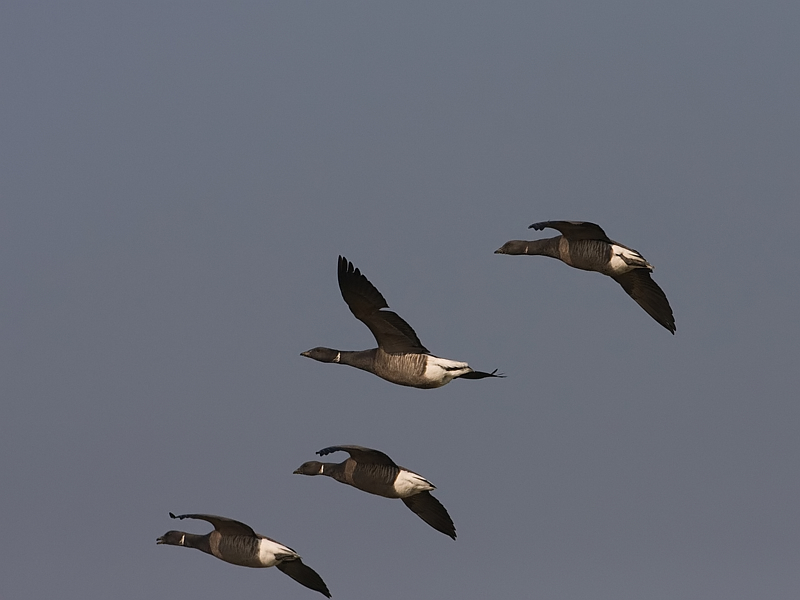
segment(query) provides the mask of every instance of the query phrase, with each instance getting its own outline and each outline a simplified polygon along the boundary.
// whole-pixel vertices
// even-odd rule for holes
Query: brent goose
[[[342,463],[323,463],[316,461],[309,461],[300,466],[294,473],[312,476],[325,475],[369,493],[389,498],[400,498],[410,510],[432,527],[455,540],[456,534],[453,522],[444,506],[429,493],[436,487],[418,474],[396,464],[389,456],[377,450],[354,445],[343,445],[324,448],[316,453],[321,456],[340,451],[348,452],[350,457]]]
[[[537,230],[552,228],[560,232],[560,236],[532,241],[514,240],[507,242],[494,253],[500,254],[521,255],[541,255],[556,258],[573,267],[610,276],[654,319],[674,335],[676,328],[672,310],[663,291],[652,279],[650,275],[654,268],[638,251],[610,239],[599,225],[588,222],[560,221],[545,221],[532,224],[528,227]]]
[[[197,519],[206,521],[214,525],[214,531],[204,535],[200,535],[171,530],[157,539],[157,543],[195,548],[212,555],[226,562],[241,566],[258,568],[275,566],[297,582],[330,598],[330,592],[320,576],[312,569],[303,563],[300,556],[292,549],[263,535],[256,534],[252,528],[242,522],[219,516],[200,514],[186,514],[177,516],[170,512],[170,517],[174,519]]]
[[[489,377],[504,377],[494,371],[490,373],[472,370],[467,363],[433,356],[421,343],[411,326],[394,312],[380,309],[388,308],[388,304],[382,295],[357,268],[344,257],[338,256],[338,282],[343,298],[354,316],[368,327],[377,341],[378,348],[360,351],[343,351],[322,347],[317,347],[300,354],[321,362],[345,364],[370,372],[388,381],[401,385],[425,389],[441,387],[455,378],[478,379]]]

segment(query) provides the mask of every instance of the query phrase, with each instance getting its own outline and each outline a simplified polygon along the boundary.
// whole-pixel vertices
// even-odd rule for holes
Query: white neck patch
[[[179,545],[183,546],[185,541],[185,535],[184,533],[181,537],[179,544]]]
[[[321,464],[319,472],[319,474],[324,474],[324,464]]]
[[[337,354],[335,358],[334,358],[332,362],[335,363],[339,363],[340,361],[341,356],[341,352],[337,352]]]

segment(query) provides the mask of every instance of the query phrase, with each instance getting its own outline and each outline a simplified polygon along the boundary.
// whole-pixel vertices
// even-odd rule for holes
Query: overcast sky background
[[[303,598],[320,597],[277,571],[238,568],[191,550],[155,545],[156,537],[177,526],[166,513],[203,512],[233,517],[296,549],[327,583],[334,598],[795,599],[800,589],[800,433],[797,221],[800,217],[800,5],[793,1],[558,2],[136,2],[6,2],[0,10],[0,277],[2,410],[0,414],[0,598]],[[350,315],[336,284],[336,256],[352,259],[435,354],[507,373],[504,380],[456,381],[436,391],[401,388],[353,368],[321,364],[298,356],[315,345],[359,350],[375,346],[368,329]],[[648,258],[675,311],[675,337],[657,324],[611,280],[544,258],[493,255],[506,240],[543,237],[526,226],[547,219],[589,220]],[[458,530],[456,542],[430,528],[402,505],[331,481],[291,474],[317,450],[338,443],[374,447],[433,481]],[[207,523],[184,521],[177,528],[205,534]]]

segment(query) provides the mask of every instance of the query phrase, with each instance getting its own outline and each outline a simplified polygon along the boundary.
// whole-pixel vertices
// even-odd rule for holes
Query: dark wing
[[[561,221],[546,221],[534,223],[528,227],[537,230],[541,230],[545,228],[552,228],[558,230],[563,236],[569,240],[578,240],[585,239],[606,241],[604,242],[612,242],[601,227],[593,223],[587,222]]]
[[[326,585],[320,576],[312,569],[306,565],[299,559],[295,559],[281,562],[276,565],[278,569],[299,583],[330,598],[331,595]]]
[[[435,529],[447,535],[455,540],[456,536],[455,528],[453,522],[444,506],[434,497],[427,490],[418,494],[402,499],[406,506],[428,524]]]
[[[650,272],[644,268],[632,270],[624,274],[613,277],[634,300],[653,318],[660,324],[674,334],[676,330],[675,321],[671,307],[664,292],[651,277]]]
[[[388,353],[416,353],[425,354],[430,353],[422,344],[411,326],[395,313],[388,310],[380,310],[389,306],[381,294],[358,269],[343,256],[338,257],[338,279],[340,290],[344,299],[354,316],[361,321],[369,328],[376,340],[379,347]]]
[[[340,451],[348,452],[355,461],[360,464],[371,464],[393,466],[397,466],[389,456],[377,450],[354,445],[342,445],[327,447],[315,453],[321,456]]]
[[[169,513],[171,518],[176,519],[195,519],[207,521],[213,525],[215,529],[223,535],[233,535],[257,537],[257,535],[251,527],[241,522],[231,519],[214,515],[198,514],[190,514],[176,515]]]

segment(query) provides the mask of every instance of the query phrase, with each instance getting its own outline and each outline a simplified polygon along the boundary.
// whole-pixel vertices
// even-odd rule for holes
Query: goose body
[[[286,560],[295,560],[301,558],[296,552],[280,543],[264,536],[251,537],[247,536],[222,536],[217,533],[211,536],[210,545],[212,555],[226,562],[240,566],[255,568],[266,568],[275,566]]]
[[[498,254],[521,255],[540,255],[555,258],[575,268],[588,271],[594,271],[611,277],[655,320],[674,335],[676,328],[673,313],[665,294],[650,275],[654,268],[639,252],[609,238],[600,226],[587,222],[561,221],[546,221],[532,224],[529,228],[540,230],[547,228],[554,228],[562,234],[552,238],[528,241],[513,239],[494,252]]]
[[[494,371],[490,373],[473,370],[467,363],[434,356],[422,344],[411,326],[393,311],[385,310],[388,306],[383,296],[356,267],[341,255],[338,260],[338,283],[343,297],[354,316],[369,328],[378,344],[377,348],[359,351],[345,351],[322,347],[317,347],[300,354],[321,362],[344,364],[367,371],[395,384],[423,389],[439,388],[456,378],[475,379],[504,376]]]
[[[317,461],[309,461],[300,466],[294,473],[312,476],[324,475],[368,493],[388,498],[401,499],[406,506],[432,527],[454,539],[456,538],[455,527],[446,509],[430,492],[436,487],[421,475],[398,465],[387,455],[377,450],[353,445],[343,445],[324,448],[316,453],[321,456],[340,451],[348,452],[349,458],[341,463],[324,463]]]
[[[198,549],[228,563],[244,567],[261,568],[276,567],[299,583],[330,598],[330,592],[322,579],[315,571],[303,563],[301,557],[292,549],[268,537],[258,534],[246,524],[225,517],[201,514],[192,514],[176,515],[169,513],[172,519],[197,519],[206,521],[214,525],[214,530],[205,535],[201,535],[172,530],[157,539],[157,544],[183,546]]]

